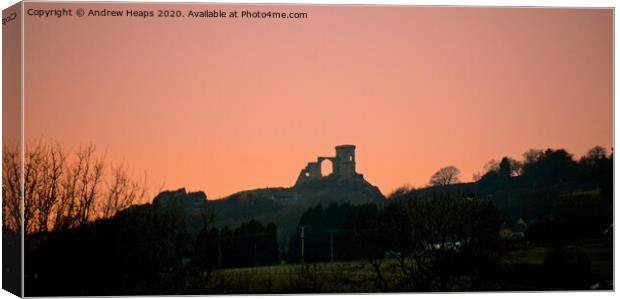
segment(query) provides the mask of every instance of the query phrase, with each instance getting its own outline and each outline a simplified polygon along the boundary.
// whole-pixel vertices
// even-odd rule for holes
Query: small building
[[[527,229],[528,225],[526,221],[522,218],[519,218],[519,219],[511,224],[506,222],[503,223],[500,229],[500,236],[504,238],[509,238],[517,236],[518,237],[525,237],[525,232]]]

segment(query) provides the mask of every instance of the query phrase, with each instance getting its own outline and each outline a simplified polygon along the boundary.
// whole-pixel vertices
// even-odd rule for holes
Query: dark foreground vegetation
[[[149,204],[133,204],[144,196],[143,184],[121,166],[107,167],[92,148],[81,149],[72,157],[57,146],[38,146],[28,149],[25,161],[26,230],[25,249],[25,296],[177,294],[352,292],[556,290],[611,289],[613,277],[612,227],[613,219],[613,157],[597,146],[577,161],[565,150],[528,151],[521,162],[504,156],[499,162],[489,162],[473,183],[460,183],[457,167],[444,167],[432,177],[427,188],[416,189],[403,187],[383,200],[364,203],[316,197],[291,227],[280,227],[273,222],[246,219],[230,226],[215,225],[217,215],[202,192],[170,191],[161,193]],[[17,157],[10,149],[4,148],[3,173],[3,238],[5,246],[19,246]],[[4,257],[3,272],[14,270],[14,265]],[[282,228],[291,231],[291,238],[280,239]],[[243,201],[245,211],[251,205]]]

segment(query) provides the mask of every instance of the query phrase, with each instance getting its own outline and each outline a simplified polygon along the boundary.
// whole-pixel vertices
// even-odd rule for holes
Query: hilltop
[[[197,225],[202,224],[201,219],[194,213],[207,211],[214,214],[213,225],[220,227],[226,226],[234,227],[253,219],[266,223],[273,222],[278,226],[278,240],[284,244],[292,235],[303,212],[309,207],[319,204],[326,205],[330,203],[349,203],[356,205],[372,202],[378,203],[386,199],[378,188],[364,179],[363,175],[356,172],[355,145],[342,145],[336,147],[336,157],[318,157],[316,162],[310,162],[302,169],[294,186],[288,187],[266,188],[242,191],[233,194],[222,199],[207,201],[203,192],[186,193],[184,188],[174,191],[166,191],[161,193],[156,197],[154,203],[161,205],[169,201],[174,202],[176,206],[185,202],[186,207],[181,209]],[[328,175],[323,175],[321,169],[321,162],[327,160],[333,164],[333,172]]]

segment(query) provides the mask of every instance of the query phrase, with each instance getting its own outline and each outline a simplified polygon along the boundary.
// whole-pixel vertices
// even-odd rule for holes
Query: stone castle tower
[[[333,166],[333,172],[329,175],[330,177],[349,178],[362,177],[362,175],[356,172],[355,149],[355,145],[340,145],[335,147],[336,151],[336,157],[318,157],[316,162],[309,162],[305,168],[301,170],[295,185],[324,177],[321,170],[321,163],[325,160],[329,160]]]

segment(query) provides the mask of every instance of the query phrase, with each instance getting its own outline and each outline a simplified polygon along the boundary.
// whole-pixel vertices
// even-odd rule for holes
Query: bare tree
[[[27,146],[25,151],[24,168],[23,178],[24,182],[23,196],[24,204],[24,228],[27,233],[34,231],[35,227],[37,226],[35,222],[37,213],[38,203],[38,189],[42,179],[43,173],[42,172],[43,167],[44,153],[41,145],[38,144],[31,147]]]
[[[405,184],[397,188],[388,195],[388,198],[395,198],[406,194],[409,193],[414,190],[414,188],[408,184]]]
[[[74,162],[67,166],[67,170],[62,185],[63,190],[55,217],[55,227],[59,229],[65,229],[81,225],[86,223],[90,220],[94,219],[95,201],[100,191],[104,172],[104,160],[103,156],[96,157],[94,145],[93,146],[81,147],[76,153]]]
[[[536,149],[531,149],[529,150],[523,154],[524,160],[523,164],[531,164],[538,161],[539,160],[544,156],[544,152],[542,150]]]
[[[607,153],[606,149],[600,146],[596,146],[592,148],[580,159],[580,163],[592,166],[596,165],[599,162],[603,160],[607,159]]]
[[[79,178],[80,183],[80,187],[78,190],[78,218],[77,218],[79,225],[84,224],[90,220],[93,215],[95,207],[95,200],[100,190],[100,186],[102,182],[104,166],[103,159],[102,157],[95,157],[95,146],[89,146],[77,152],[78,163],[83,163],[84,167],[84,170]]]
[[[56,206],[61,190],[60,186],[62,177],[65,170],[65,156],[59,144],[53,144],[46,146],[40,144],[39,149],[41,156],[41,168],[38,170],[41,171],[40,182],[36,191],[34,205],[37,213],[32,217],[35,224],[34,230],[45,232],[50,229],[50,218],[53,208]]]
[[[18,147],[10,147],[6,145],[3,145],[2,189],[3,203],[3,225],[8,229],[15,231],[19,230],[21,222],[20,202],[21,194],[21,166]]]
[[[501,223],[498,212],[489,204],[477,199],[452,198],[439,195],[427,198],[415,198],[403,204],[391,205],[384,209],[382,230],[386,232],[386,247],[396,251],[397,268],[391,271],[394,275],[387,281],[393,285],[392,289],[424,291],[446,291],[473,288],[479,272],[478,267],[482,264],[484,259],[490,256],[499,257],[493,244],[497,237]],[[458,278],[465,275],[473,279],[466,282]],[[379,280],[383,273],[375,269],[375,274]]]
[[[131,179],[128,169],[122,164],[115,166],[111,166],[111,183],[107,183],[107,192],[104,200],[100,202],[100,209],[101,217],[106,218],[112,217],[117,212],[127,208],[136,202],[137,199],[143,198],[146,194],[146,174],[144,177],[144,182],[135,181]]]
[[[479,181],[483,176],[492,171],[498,171],[499,167],[499,163],[494,159],[488,161],[483,167],[481,172],[476,172],[472,177],[474,181]]]
[[[465,239],[464,214],[459,201],[442,198],[432,200],[419,199],[411,201],[406,207],[406,211],[411,226],[409,242],[409,251],[399,257],[398,261],[402,272],[413,284],[414,289],[428,291],[433,290],[433,283],[437,281],[440,285],[439,290],[451,290],[455,282],[454,277],[448,274],[441,263],[443,256],[454,251],[460,242]]]
[[[431,178],[429,182],[430,186],[446,186],[451,184],[458,183],[459,181],[460,170],[453,166],[449,166],[442,168],[435,173]]]
[[[80,147],[74,155],[66,154],[58,143],[37,142],[26,146],[24,156],[23,190],[24,208],[24,228],[28,234],[75,227],[102,217],[111,217],[117,212],[128,207],[146,195],[146,175],[143,182],[131,177],[128,169],[121,164],[117,167],[111,166],[108,172],[104,166],[105,156],[97,154],[94,146]],[[21,220],[20,206],[21,190],[21,162],[18,147],[12,148],[3,145],[3,180],[2,185],[4,222],[5,227],[18,231]]]

